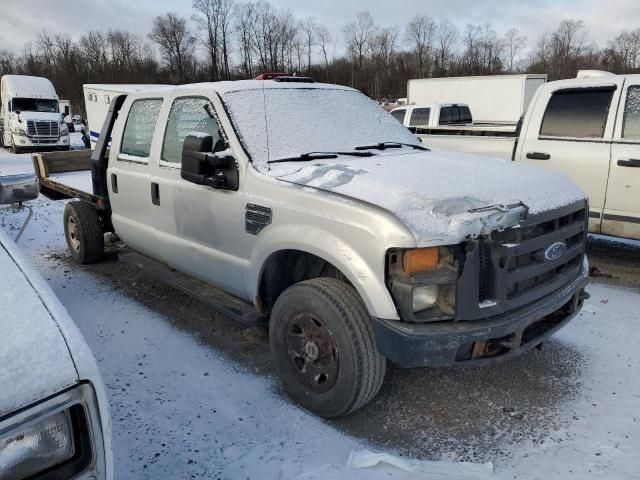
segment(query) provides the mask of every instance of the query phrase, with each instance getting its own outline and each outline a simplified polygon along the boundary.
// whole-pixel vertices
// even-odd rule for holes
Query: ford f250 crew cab
[[[270,80],[208,83],[135,92],[114,97],[91,159],[64,160],[62,153],[34,155],[42,192],[52,198],[80,198],[65,206],[64,225],[71,256],[80,263],[93,262],[102,257],[105,232],[114,232],[127,245],[129,258],[242,321],[268,320],[274,362],[289,395],[308,410],[326,418],[343,416],[367,404],[382,386],[387,359],[404,367],[428,365],[478,365],[509,359],[540,344],[568,322],[581,309],[588,280],[585,252],[587,204],[583,191],[561,176],[541,169],[498,160],[479,161],[471,155],[431,153],[397,121],[365,95],[352,89],[293,77]]]
[[[640,239],[640,207],[638,201],[640,197],[640,75],[614,75],[603,72],[581,72],[579,78],[545,83],[538,89],[531,102],[520,127],[509,134],[484,130],[430,131],[416,132],[425,144],[435,150],[469,152],[538,165],[564,174],[588,194],[590,206],[589,228],[591,232],[636,239]]]

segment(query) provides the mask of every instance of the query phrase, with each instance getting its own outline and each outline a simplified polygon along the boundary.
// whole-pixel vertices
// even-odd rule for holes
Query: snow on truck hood
[[[20,256],[15,245],[4,233],[0,231],[0,270],[3,279],[0,285],[0,330],[2,334],[2,346],[0,350],[0,417],[58,392],[78,382],[78,375],[66,341],[57,322],[53,318],[47,296],[54,294],[48,290],[35,289],[39,279],[33,279],[28,267]]]
[[[321,160],[308,164],[298,162],[273,165],[268,174],[287,182],[337,193],[381,207],[391,212],[403,222],[415,237],[418,246],[440,243],[452,244],[462,241],[469,236],[479,235],[487,225],[504,228],[515,225],[519,219],[496,208],[475,212],[469,211],[490,206],[523,204],[531,215],[586,199],[585,195],[577,186],[561,175],[539,168],[507,161],[473,155],[445,152],[385,153],[371,157],[341,157],[336,160]]]

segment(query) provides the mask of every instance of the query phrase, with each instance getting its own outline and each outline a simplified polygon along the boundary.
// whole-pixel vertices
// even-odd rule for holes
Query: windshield
[[[378,105],[363,94],[354,90],[329,87],[325,88],[293,86],[285,88],[267,86],[263,89],[226,92],[223,97],[241,140],[257,167],[266,170],[266,161],[299,155],[306,152],[321,152],[352,151],[356,146],[384,142],[398,142],[420,145],[418,139]]]
[[[41,112],[58,113],[58,101],[50,99],[17,98],[13,98],[13,111]]]

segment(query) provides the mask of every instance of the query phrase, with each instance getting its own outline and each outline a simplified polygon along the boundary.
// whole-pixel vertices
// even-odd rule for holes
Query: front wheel
[[[386,360],[377,350],[370,316],[355,289],[343,281],[331,278],[317,278],[295,284],[283,292],[276,302],[271,315],[270,332],[270,343],[276,366],[286,391],[293,400],[314,414],[326,418],[334,418],[346,415],[362,407],[374,398],[382,385],[386,368]]]
[[[104,234],[101,220],[96,209],[93,205],[80,201],[72,201],[66,204],[64,211],[64,228],[67,244],[72,257],[77,263],[84,264],[94,263],[101,259],[104,254]]]

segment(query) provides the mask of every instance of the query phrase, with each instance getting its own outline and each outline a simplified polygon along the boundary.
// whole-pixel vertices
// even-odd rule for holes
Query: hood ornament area
[[[559,241],[551,245],[545,250],[544,255],[545,260],[550,261],[554,261],[562,257],[566,253],[567,249],[567,245],[564,241]]]

